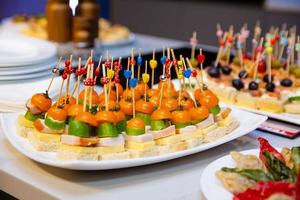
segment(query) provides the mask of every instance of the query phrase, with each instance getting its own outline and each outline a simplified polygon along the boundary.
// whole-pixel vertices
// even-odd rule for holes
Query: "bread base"
[[[41,133],[35,129],[31,129],[33,130],[29,131],[27,137],[29,141],[37,151],[51,152],[55,152],[59,149],[60,143],[60,135],[52,134]]]

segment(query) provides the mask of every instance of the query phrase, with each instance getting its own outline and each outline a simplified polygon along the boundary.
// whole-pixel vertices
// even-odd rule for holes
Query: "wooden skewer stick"
[[[192,45],[191,54],[191,59],[194,59],[195,57],[195,53],[196,45],[194,44]],[[192,40],[197,40],[197,33],[195,30],[193,33]]]
[[[278,59],[279,60],[283,59],[282,58],[285,46],[283,45],[281,45],[280,48]],[[285,31],[284,36],[282,37],[287,37],[288,31]]]
[[[216,59],[214,64],[215,66],[216,68],[218,64],[221,57],[223,50],[224,52],[224,47],[222,46],[220,46],[218,51]],[[227,36],[228,32],[225,32],[223,36],[223,39],[222,39],[224,42]]]
[[[88,87],[86,85],[84,93],[83,108],[83,112],[86,112],[86,108],[87,100]],[[90,74],[90,64],[88,64],[87,67],[86,79],[88,79]]]
[[[257,76],[257,72],[259,63],[261,59],[261,57],[265,52],[265,51],[263,52],[258,52],[256,56],[254,71],[254,72],[253,78],[254,82]],[[262,47],[264,39],[263,36],[260,40],[259,47]]]
[[[186,89],[186,85],[185,78],[184,75],[182,79],[183,81],[183,89]],[[186,67],[184,63],[184,60],[182,55],[180,55],[180,59],[183,63],[183,66],[185,70],[186,68]],[[183,70],[183,71],[184,71],[184,70]]]
[[[201,85],[197,77],[195,77],[196,82],[199,89],[200,87],[201,91],[202,89]],[[190,68],[192,67],[192,65],[189,59],[187,57],[186,59],[187,63]]]
[[[181,60],[182,58],[183,65],[185,69],[186,69],[190,68],[186,65],[185,60],[182,56],[181,54]],[[190,78],[188,78],[190,90],[191,88],[192,90],[192,86]]]
[[[77,77],[77,85],[78,85],[77,89],[77,93],[76,104],[79,104],[79,100],[80,88],[80,81],[82,76],[81,75]],[[78,64],[78,68],[80,71],[81,67],[81,57],[79,57]]]
[[[110,98],[111,90],[111,85],[112,79],[113,78],[109,77],[109,81],[108,94],[108,98]],[[114,59],[112,56],[111,63],[110,70],[113,70],[113,65]]]
[[[151,81],[151,87],[153,90],[154,81],[155,71],[154,67],[152,70]],[[155,60],[155,49],[153,49],[152,61],[153,60]]]
[[[48,95],[51,87],[54,79],[56,75],[56,73],[53,73],[52,77],[48,86],[46,90],[46,94]],[[55,68],[53,68],[59,70],[59,66],[61,62],[62,58],[61,56]]]
[[[104,93],[105,97],[104,95],[105,99],[105,110],[108,111],[108,106],[107,91],[107,87],[105,83],[104,86]],[[102,68],[103,78],[107,76],[106,75],[105,64],[102,64]]]
[[[119,90],[117,86],[116,87],[116,83],[115,82],[116,90],[116,101],[118,104],[119,100]],[[119,62],[118,60],[119,67],[121,65],[121,61],[122,57],[119,57]]]
[[[130,64],[130,57],[128,57],[127,68],[127,70],[129,70]],[[126,82],[126,90],[128,90],[129,79],[127,77]]]
[[[135,118],[135,88],[133,88],[135,87],[131,88],[132,92],[132,96],[133,108],[133,118]],[[132,73],[131,77],[133,80],[134,76],[134,66],[133,62],[132,62],[131,69],[132,69]],[[132,54],[133,55],[133,50],[132,49]],[[133,57],[134,56],[132,56],[132,60],[133,60]]]
[[[93,109],[92,108],[92,99],[93,89],[94,87],[93,86],[89,86],[89,110]],[[94,65],[92,62],[91,67],[90,74],[90,78],[93,79],[94,69]]]
[[[69,97],[69,90],[70,80],[71,74],[68,74],[66,86],[66,101],[68,101]],[[72,60],[73,56],[71,53],[70,58],[70,66],[72,66]]]
[[[171,49],[171,53],[173,61],[174,60],[176,60],[175,53],[174,54],[174,49]],[[176,66],[174,67],[175,69],[177,77],[178,75],[178,70]]]
[[[298,49],[297,45],[300,45],[300,36],[297,36],[297,42],[296,46],[297,54],[297,66],[300,67],[300,49]]]
[[[159,105],[158,109],[162,108],[161,107],[162,100],[163,94],[163,90],[165,82],[162,82],[162,85],[160,91],[160,92],[159,96],[160,94],[159,99],[160,97],[159,101]]]
[[[139,64],[138,66],[138,72],[137,77],[139,81],[140,79],[140,70],[141,66]],[[139,47],[138,52],[138,56],[141,56],[141,50]]]
[[[144,85],[145,83],[144,92],[144,100],[146,101],[147,100],[146,96],[147,98],[147,84],[145,81]],[[148,63],[146,59],[145,64],[145,74],[147,74],[147,71]]]
[[[60,102],[59,101],[61,97],[62,92],[65,80],[63,78],[62,83],[60,89],[60,90],[57,103],[56,102],[56,107],[58,107]]]

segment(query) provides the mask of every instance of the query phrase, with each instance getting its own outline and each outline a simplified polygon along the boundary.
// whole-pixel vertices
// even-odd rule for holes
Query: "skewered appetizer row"
[[[254,32],[254,36],[252,42],[253,47],[251,58],[246,52],[246,41],[249,36],[249,31],[246,24],[241,29],[241,31],[235,34],[232,25],[225,34],[218,25],[217,35],[220,45],[216,60],[212,65],[207,68],[206,73],[206,82],[209,87],[220,99],[226,103],[233,104],[252,109],[257,109],[277,113],[284,112],[300,114],[300,103],[299,99],[300,85],[300,40],[299,35],[296,39],[296,32],[294,28],[288,31],[284,26],[281,31],[276,28],[270,30],[265,37],[261,37],[261,29],[257,23]],[[236,54],[231,63],[230,61],[231,49],[235,47]],[[285,48],[287,59],[282,59]],[[295,52],[297,52],[298,64],[295,61]],[[202,58],[197,57],[198,60]]]
[[[62,89],[66,79],[66,94],[52,105],[51,99],[45,94],[36,94],[28,101],[26,114],[19,117],[18,125],[20,135],[27,138],[32,145],[39,151],[56,152],[57,158],[63,160],[102,160],[136,158],[152,156],[179,151],[195,147],[203,143],[211,142],[228,134],[238,127],[238,121],[230,115],[231,110],[227,108],[221,109],[218,104],[218,98],[201,82],[192,95],[183,88],[176,90],[169,76],[171,67],[175,69],[180,82],[192,72],[186,65],[183,58],[175,62],[167,58],[162,62],[164,70],[157,88],[153,88],[153,78],[150,89],[148,85],[151,76],[147,73],[148,64],[146,60],[144,73],[141,75],[142,58],[140,52],[136,62],[132,51],[132,57],[128,59],[128,66],[123,72],[126,79],[126,90],[120,84],[119,73],[122,69],[121,62],[110,59],[108,53],[105,63],[101,65],[101,57],[95,71],[91,56],[85,66],[81,69],[81,63],[79,59],[79,67],[76,71],[78,78],[77,85],[77,98],[73,97],[73,92],[68,92],[68,81],[72,73],[72,66],[71,61],[65,62],[65,68],[62,83]],[[101,83],[103,84],[103,92],[99,94],[94,90],[95,83],[100,73],[100,69],[102,69]],[[153,76],[157,63],[153,54],[153,59],[149,63]],[[81,92],[79,88],[80,80],[85,73],[86,75],[84,82],[85,87]],[[137,78],[134,77],[134,65],[137,64]],[[194,78],[197,79],[197,74],[194,70]]]

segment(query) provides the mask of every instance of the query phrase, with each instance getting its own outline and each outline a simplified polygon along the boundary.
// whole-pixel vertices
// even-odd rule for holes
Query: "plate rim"
[[[200,179],[200,185],[202,194],[206,197],[204,198],[210,199],[212,198],[211,193],[207,191],[205,186],[207,182],[207,178],[209,178],[213,181],[218,180],[216,181],[220,182],[216,177],[214,174],[208,173],[209,170],[210,172],[212,167],[213,169],[215,165],[220,163],[221,161],[231,159],[229,160],[233,161],[229,153],[221,157],[216,159],[207,165],[202,172]],[[243,154],[249,154],[258,156],[259,152],[259,148],[253,148],[244,150],[240,151],[237,151]],[[227,195],[230,195],[231,198],[232,200],[233,194],[231,193],[222,186],[221,186],[226,192]],[[277,150],[279,150],[282,148],[278,148],[276,147]],[[224,166],[220,166],[220,168],[222,167]],[[216,192],[217,194],[217,191]]]
[[[5,125],[5,116],[10,115],[16,119],[20,113],[14,113],[0,114],[0,121],[2,125],[1,127],[5,136],[14,147],[22,154],[26,156],[31,159],[43,164],[52,166],[60,168],[80,170],[100,170],[115,169],[126,168],[145,165],[157,163],[166,161],[182,157],[204,151],[228,142],[247,134],[255,129],[262,123],[267,119],[267,117],[244,111],[237,109],[239,112],[243,112],[253,116],[255,120],[254,125],[246,127],[245,129],[239,130],[242,131],[234,135],[230,134],[213,142],[205,144],[201,146],[177,152],[161,155],[151,157],[141,158],[133,158],[120,160],[88,161],[56,161],[36,155],[43,152],[36,152],[34,154],[29,150],[18,145],[18,142],[13,139],[14,137],[9,134],[14,130],[8,131],[7,123]],[[22,138],[16,133],[13,134],[21,139],[26,140],[25,138]],[[234,132],[238,131],[237,128]]]

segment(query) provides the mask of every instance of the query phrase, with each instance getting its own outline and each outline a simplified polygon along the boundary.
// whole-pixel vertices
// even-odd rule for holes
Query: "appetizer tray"
[[[203,172],[201,178],[200,183],[201,181],[201,188],[204,195],[207,199],[218,199],[229,200],[233,199],[233,194],[227,190],[226,189],[222,184],[220,180],[215,176],[215,174],[220,168],[224,166],[229,167],[235,167],[236,165],[235,161],[234,161],[230,155],[226,155],[216,160],[208,165]],[[259,149],[253,149],[240,152],[245,155],[253,155],[258,156],[259,154]]]
[[[229,134],[217,140],[210,143],[204,143],[199,146],[185,150],[167,154],[156,156],[140,158],[118,160],[84,161],[61,161],[56,159],[56,153],[44,152],[39,152],[34,149],[30,144],[27,139],[20,137],[17,133],[16,128],[16,124],[19,113],[1,114],[0,117],[3,131],[9,142],[21,153],[31,159],[38,162],[43,164],[61,168],[69,169],[82,170],[101,170],[112,169],[125,168],[146,165],[150,164],[157,163],[182,157],[193,154],[201,152],[228,142],[233,140],[246,134],[254,130],[267,119],[267,117],[251,113],[241,110],[237,109],[233,109],[232,114],[239,122],[239,127]]]

